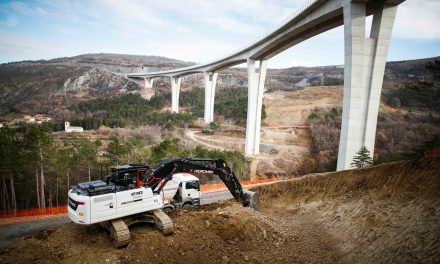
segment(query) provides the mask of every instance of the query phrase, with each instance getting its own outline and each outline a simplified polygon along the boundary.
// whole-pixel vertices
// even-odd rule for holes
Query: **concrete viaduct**
[[[128,74],[127,77],[145,79],[146,87],[152,87],[153,79],[159,77],[171,77],[172,99],[172,112],[178,112],[179,93],[181,77],[192,74],[203,73],[205,81],[205,100],[204,121],[210,124],[214,119],[214,105],[215,89],[218,71],[243,63],[247,63],[248,78],[248,100],[245,151],[246,155],[255,155],[259,153],[262,104],[267,65],[267,61],[274,56],[293,46],[307,39],[344,24],[345,58],[342,125],[339,148],[337,170],[349,169],[354,155],[362,146],[366,146],[370,151],[374,151],[376,128],[383,77],[391,34],[398,5],[405,0],[309,0],[285,21],[268,35],[245,48],[212,62],[176,69],[150,73]],[[373,14],[373,20],[370,35],[366,37],[365,26],[366,17]]]

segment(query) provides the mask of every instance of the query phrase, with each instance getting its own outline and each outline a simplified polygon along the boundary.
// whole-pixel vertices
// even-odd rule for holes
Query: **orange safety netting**
[[[252,187],[261,184],[269,183],[279,181],[281,180],[276,178],[271,178],[269,179],[265,179],[250,181],[242,181],[240,182],[243,188]],[[226,189],[226,186],[222,183],[218,183],[220,184],[202,185],[201,186],[201,191],[206,193],[211,192],[222,191]]]
[[[60,206],[56,207],[53,207],[37,209],[31,209],[12,211],[8,211],[0,212],[0,218],[6,218],[21,217],[25,217],[41,215],[47,215],[60,214],[67,213],[67,206]]]

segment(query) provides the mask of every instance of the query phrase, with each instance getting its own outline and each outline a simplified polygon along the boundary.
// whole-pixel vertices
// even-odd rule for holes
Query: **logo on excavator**
[[[194,170],[194,173],[204,173],[211,174],[214,172],[211,170]]]
[[[137,191],[139,192],[134,192],[130,194],[133,196],[140,195],[144,192],[142,191]]]

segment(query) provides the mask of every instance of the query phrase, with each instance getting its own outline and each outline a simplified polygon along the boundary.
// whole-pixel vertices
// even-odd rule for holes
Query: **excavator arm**
[[[169,180],[171,180],[173,174],[181,172],[196,174],[216,174],[223,182],[236,200],[241,202],[243,206],[250,207],[258,211],[259,198],[257,193],[244,190],[243,189],[238,179],[224,160],[220,159],[192,158],[170,158],[162,161],[153,168],[148,171],[147,174],[148,178],[147,183],[151,188],[159,193]]]

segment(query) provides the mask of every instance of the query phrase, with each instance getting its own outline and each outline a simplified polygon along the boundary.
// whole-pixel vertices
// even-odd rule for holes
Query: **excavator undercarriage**
[[[129,228],[132,224],[141,223],[147,223],[154,224],[157,229],[162,232],[163,235],[171,235],[174,231],[174,225],[170,217],[160,209],[157,209],[152,211],[129,216],[104,222],[101,223],[101,226],[105,228],[109,233],[113,243],[115,247],[119,248],[128,245],[130,242],[130,235]]]

